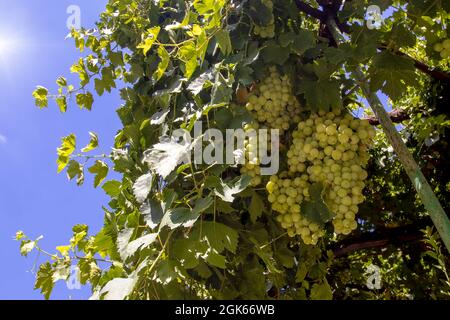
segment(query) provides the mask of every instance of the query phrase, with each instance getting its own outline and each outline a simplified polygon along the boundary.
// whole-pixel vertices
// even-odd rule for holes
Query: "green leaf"
[[[227,30],[222,29],[217,32],[215,36],[219,47],[223,54],[225,56],[229,55],[232,51],[232,46],[229,33]]]
[[[255,192],[254,191],[252,197],[251,202],[249,208],[250,217],[252,222],[255,223],[257,219],[258,218],[262,215],[264,208],[264,203],[261,197]]]
[[[93,166],[92,166],[88,169],[90,173],[95,174],[94,183],[94,187],[98,187],[106,177],[108,173],[109,169],[107,165],[103,161],[99,160],[97,160]]]
[[[144,162],[148,163],[149,167],[165,178],[179,165],[182,161],[189,162],[189,158],[191,146],[189,145],[183,145],[173,141],[163,142],[154,145],[151,149],[147,150],[144,154]]]
[[[26,256],[34,249],[36,245],[36,241],[26,240],[22,240],[20,247],[20,252],[22,256]]]
[[[213,176],[208,176],[205,182],[205,187],[212,189],[216,195],[220,197],[223,201],[230,202],[234,202],[234,195],[239,193],[246,189],[250,184],[252,177],[245,175],[243,175],[236,181],[228,184],[223,182],[219,177]]]
[[[76,177],[77,177],[77,185],[82,185],[84,182],[84,168],[78,162],[74,160],[70,160],[67,169],[67,176],[69,180],[71,180]]]
[[[145,223],[152,229],[156,228],[157,226],[161,221],[164,213],[160,202],[156,200],[152,199],[148,199],[147,201],[142,204],[139,210],[143,216]]]
[[[394,101],[399,100],[407,90],[408,86],[413,86],[418,84],[416,72],[415,71],[414,62],[410,59],[385,51],[376,55],[373,59],[372,63],[369,69],[370,80],[370,89],[374,92],[381,90]]]
[[[61,76],[62,77],[59,77],[56,81],[57,85],[61,87],[67,87],[67,80],[66,78]]]
[[[307,50],[315,47],[317,41],[314,32],[309,30],[299,30],[298,33],[293,36],[291,45],[290,47],[292,52],[298,55],[303,55]]]
[[[300,263],[298,267],[295,280],[296,280],[296,283],[300,283],[305,279],[308,272],[308,269],[305,263]]]
[[[219,268],[224,269],[226,268],[226,260],[225,256],[221,255],[215,250],[211,248],[209,248],[206,252],[204,256],[205,259],[207,263],[211,265]]]
[[[303,80],[301,84],[299,92],[304,94],[307,104],[308,109],[316,112],[320,110],[324,110],[327,111],[334,108],[342,108],[342,103],[340,83],[339,81],[331,80],[318,80],[320,81]],[[323,94],[325,92],[328,94]]]
[[[71,248],[70,244],[69,246],[60,246],[56,247],[56,250],[61,253],[62,256],[68,256],[69,251]]]
[[[164,74],[169,64],[170,60],[170,56],[166,49],[162,46],[160,46],[157,51],[159,56],[160,60],[158,67],[154,74],[154,78],[158,81]]]
[[[37,86],[37,87],[33,93],[34,94],[32,94],[35,99],[35,103],[37,107],[42,108],[47,107],[48,105],[48,89],[45,89],[47,88],[41,86]]]
[[[47,263],[41,264],[39,269],[37,273],[37,276],[35,284],[35,289],[41,289],[41,292],[47,300],[49,299],[54,286],[53,275],[54,272],[50,263],[46,262]]]
[[[197,57],[197,48],[196,44],[192,41],[187,41],[189,42],[184,43],[179,50],[180,59],[185,63],[183,72],[184,72],[185,77],[189,79],[195,71],[198,66]]]
[[[67,111],[67,98],[64,96],[59,96],[56,100],[56,102],[61,112],[64,113]]]
[[[89,132],[90,138],[91,136],[90,141],[88,145],[82,149],[80,150],[85,153],[91,151],[97,148],[98,146],[98,137],[95,133],[91,132]]]
[[[119,252],[121,257],[124,261],[135,254],[140,250],[149,246],[156,240],[158,235],[157,233],[153,233],[142,236],[130,242],[130,237],[134,230],[130,229],[124,233],[120,233],[117,240]]]
[[[93,95],[89,92],[85,92],[87,93],[80,93],[76,95],[76,102],[79,106],[80,108],[89,110],[89,112],[92,108],[92,107],[94,100]]]
[[[57,150],[58,157],[57,159],[58,169],[58,173],[59,173],[68,165],[70,158],[69,158],[75,150],[76,148],[76,137],[73,133],[68,136],[64,137],[61,139],[62,143],[61,145]]]
[[[186,269],[192,269],[198,266],[200,261],[199,259],[201,255],[205,255],[204,254],[208,248],[206,243],[200,242],[199,241],[185,238],[182,238],[177,240],[173,243],[171,247],[171,251],[170,251],[173,256],[173,258],[180,262],[182,266]]]
[[[134,274],[127,278],[115,278],[110,281],[98,292],[94,292],[93,296],[89,299],[93,300],[97,300],[101,299],[106,300],[123,300],[127,298],[131,294],[138,279],[137,275]]]
[[[409,28],[406,27],[402,24],[394,24],[391,31],[385,36],[387,42],[392,41],[396,44],[397,47],[413,47],[416,43],[416,36],[411,32]]]
[[[111,197],[118,197],[121,191],[121,182],[114,180],[112,180],[110,181],[105,182],[102,188],[105,192],[107,194]]]
[[[185,207],[178,207],[176,208],[168,210],[162,219],[159,229],[161,230],[164,226],[168,226],[171,230],[182,226],[186,228],[191,228],[200,216],[200,214],[194,212],[190,209]]]
[[[323,198],[324,186],[320,183],[316,183],[309,186],[309,190],[311,201],[303,201],[301,205],[301,211],[304,216],[310,221],[317,224],[322,225],[331,220],[335,216],[329,209]]]
[[[192,211],[193,214],[200,214],[202,213],[210,207],[213,203],[213,198],[210,196],[205,197],[207,198],[201,198],[196,200],[195,205]]]
[[[153,44],[156,40],[160,31],[160,27],[159,26],[149,29],[146,33],[146,37],[137,47],[138,49],[142,49],[143,50],[143,54],[146,55],[153,45]]]
[[[146,199],[151,190],[152,186],[153,179],[153,175],[150,171],[149,173],[143,175],[139,177],[133,185],[133,193],[136,199],[139,203],[143,203]]]
[[[269,64],[272,63],[281,65],[284,64],[289,57],[289,50],[284,49],[274,41],[269,41],[266,46],[262,49],[261,53],[265,63]]]
[[[313,300],[332,300],[333,294],[330,286],[326,280],[320,284],[314,284],[311,289],[310,298]]]
[[[210,247],[220,253],[226,249],[235,254],[237,248],[239,235],[238,235],[237,231],[221,223],[210,221],[204,221],[201,223],[197,224],[195,228],[191,231],[190,239],[202,239],[206,240]]]
[[[256,24],[264,26],[269,24],[272,22],[273,16],[271,11],[270,8],[265,5],[263,1],[259,0],[250,0],[249,3],[249,16],[254,20]]]

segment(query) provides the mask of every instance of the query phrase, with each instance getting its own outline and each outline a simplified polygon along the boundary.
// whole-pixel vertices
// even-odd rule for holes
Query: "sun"
[[[13,55],[16,51],[19,45],[19,42],[17,38],[10,37],[6,36],[0,34],[0,58],[4,60],[6,60]]]

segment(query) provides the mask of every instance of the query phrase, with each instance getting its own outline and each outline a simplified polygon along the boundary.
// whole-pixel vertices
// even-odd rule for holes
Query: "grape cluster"
[[[290,237],[294,237],[296,235],[300,235],[305,244],[317,244],[318,239],[324,234],[323,229],[318,225],[307,220],[301,213],[301,203],[305,200],[309,200],[309,182],[307,176],[293,178],[288,176],[285,172],[278,176],[272,176],[266,186],[268,193],[268,200],[272,205],[272,209],[280,214],[276,218],[283,228],[287,229],[287,232]]]
[[[282,132],[289,129],[291,123],[296,123],[301,120],[299,116],[300,110],[300,106],[298,101],[295,96],[291,93],[291,85],[288,76],[281,76],[275,67],[269,68],[270,75],[261,82],[257,89],[252,92],[249,97],[246,106],[247,110],[252,113],[254,117],[260,124],[265,125],[269,128],[274,128],[278,129]]]
[[[447,39],[440,43],[436,43],[434,46],[434,49],[435,51],[440,53],[441,58],[445,59],[450,58],[450,39]]]
[[[333,223],[336,234],[348,234],[357,227],[355,216],[358,211],[358,204],[362,203],[364,199],[362,192],[367,174],[364,168],[368,161],[369,157],[367,150],[371,140],[376,133],[367,120],[354,119],[350,114],[343,115],[339,110],[331,112],[321,112],[312,115],[305,121],[299,122],[297,130],[293,132],[293,143],[287,154],[290,174],[300,174],[301,179],[314,183],[320,182],[327,186],[326,201],[328,206],[336,215]]]
[[[256,186],[260,184],[262,180],[260,173],[260,161],[258,157],[258,138],[256,137],[255,139],[251,139],[247,138],[244,143],[245,151],[244,149],[245,161],[245,165],[242,166],[240,170],[241,174],[245,174],[252,177],[251,184],[252,186]],[[244,127],[244,131],[247,132],[255,129],[256,133],[259,128],[258,124],[252,123],[254,124],[246,124]]]
[[[274,18],[273,13],[270,21],[268,25],[264,26],[255,25],[254,29],[253,30],[255,34],[255,35],[259,35],[262,38],[273,38],[275,35],[275,29]],[[270,11],[273,11],[273,2],[270,0],[262,0],[262,2],[266,7],[270,9]]]

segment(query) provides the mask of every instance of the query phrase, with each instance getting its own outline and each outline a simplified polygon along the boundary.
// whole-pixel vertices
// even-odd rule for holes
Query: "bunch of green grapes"
[[[269,69],[270,75],[262,81],[256,90],[251,93],[248,99],[246,106],[247,110],[251,112],[256,120],[261,124],[263,124],[269,128],[273,128],[280,129],[280,132],[289,129],[291,123],[298,123],[300,120],[300,106],[298,101],[295,96],[291,93],[292,89],[288,76],[281,76],[275,67],[270,67]]]
[[[256,137],[255,139],[251,139],[247,138],[244,143],[245,150],[244,151],[245,161],[245,165],[242,166],[240,170],[241,174],[245,174],[252,177],[251,184],[252,186],[256,186],[260,184],[262,180],[260,172],[260,161],[258,157],[258,138]],[[256,123],[251,124],[247,124],[243,127],[245,132],[248,132],[255,129],[256,133],[260,126]]]
[[[434,46],[434,49],[435,51],[440,53],[441,58],[445,59],[450,58],[450,39],[447,39],[440,43],[436,43]]]
[[[294,237],[296,235],[300,235],[305,244],[310,244],[315,245],[320,237],[325,233],[320,226],[307,220],[301,213],[301,208],[300,204],[305,200],[309,200],[309,187],[308,176],[304,175],[294,178],[288,177],[286,173],[283,173],[278,176],[272,176],[266,186],[268,193],[268,200],[271,204],[273,210],[279,213],[276,218],[283,228],[287,229],[287,232],[290,237]]]
[[[293,132],[293,143],[287,154],[290,174],[300,174],[307,177],[310,184],[319,182],[327,186],[326,201],[330,209],[336,214],[333,223],[336,234],[348,234],[358,226],[354,218],[358,211],[358,205],[364,201],[362,193],[367,173],[364,169],[369,159],[368,147],[375,134],[375,130],[370,125],[368,121],[353,118],[349,113],[344,115],[338,110],[329,113],[321,112],[311,115],[307,120],[299,122],[297,130]]]
[[[255,26],[253,30],[255,35],[259,35],[262,38],[273,38],[275,35],[275,29],[274,18],[273,13],[270,21],[268,25],[264,26],[255,25]],[[270,0],[262,0],[262,3],[271,11],[273,11],[273,2]]]

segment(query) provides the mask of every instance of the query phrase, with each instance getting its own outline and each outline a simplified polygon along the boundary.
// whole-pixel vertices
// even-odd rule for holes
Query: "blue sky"
[[[69,5],[80,5],[82,26],[91,27],[106,4],[107,0],[42,0],[38,1],[24,0],[0,1],[0,43],[7,38],[15,43],[15,47],[0,51],[0,255],[0,299],[43,299],[38,291],[33,291],[34,277],[30,272],[36,260],[36,254],[31,254],[28,258],[20,257],[18,243],[11,239],[19,228],[32,237],[45,236],[41,243],[45,249],[53,250],[55,246],[67,244],[74,224],[86,222],[94,233],[101,227],[103,216],[101,206],[108,201],[101,189],[94,189],[89,178],[81,188],[67,181],[65,174],[56,175],[56,149],[60,143],[60,137],[75,133],[80,144],[86,144],[89,139],[88,131],[95,131],[99,136],[101,147],[100,152],[109,152],[116,130],[121,127],[114,111],[120,103],[117,92],[98,98],[91,112],[80,110],[73,102],[67,114],[61,114],[52,102],[48,109],[40,110],[35,107],[31,94],[38,83],[54,90],[56,78],[61,75],[70,75],[69,68],[80,56],[70,39],[64,40],[69,31],[66,26],[66,21],[69,16],[66,12]],[[68,290],[63,282],[55,288],[53,298],[64,299],[76,299],[87,298],[90,292],[88,288],[80,290]],[[37,261],[44,262],[44,256]]]

